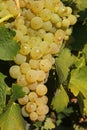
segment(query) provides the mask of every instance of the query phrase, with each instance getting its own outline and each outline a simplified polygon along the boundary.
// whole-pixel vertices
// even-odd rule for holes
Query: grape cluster
[[[15,21],[9,24],[5,24],[10,28],[12,28],[16,31],[16,35],[14,39],[17,40],[20,46],[20,50],[18,54],[14,57],[14,60],[15,64],[10,68],[9,72],[11,77],[15,79],[16,79],[17,84],[21,85],[26,93],[26,94],[23,98],[19,98],[18,101],[20,105],[21,103],[22,109],[22,113],[24,117],[28,117],[33,121],[42,121],[45,119],[46,115],[49,111],[49,107],[47,106],[48,100],[47,96],[46,95],[48,91],[47,87],[45,84],[47,81],[49,74],[49,72],[55,63],[54,55],[58,53],[63,43],[67,41],[72,32],[72,26],[76,23],[77,19],[77,18],[73,13],[72,15],[72,10],[70,7],[66,6],[59,0],[19,0],[20,6],[20,16],[17,16],[18,12],[16,5],[14,1],[15,0],[8,0],[6,4],[8,8],[6,8],[7,10],[15,16]],[[13,1],[13,5],[14,3],[16,13],[14,14],[14,12],[10,5]]]

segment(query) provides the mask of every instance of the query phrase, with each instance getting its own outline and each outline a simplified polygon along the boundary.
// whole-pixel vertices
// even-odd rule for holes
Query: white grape
[[[31,22],[30,25],[31,23],[31,28],[35,29],[35,30],[39,29],[43,26],[43,22],[41,18],[37,16],[33,17],[35,18],[32,18]]]
[[[19,104],[24,105],[28,103],[28,96],[26,95],[22,98],[18,98],[18,100]]]
[[[38,114],[35,112],[31,112],[29,115],[29,116],[32,121],[36,121],[38,118]]]
[[[47,89],[46,85],[42,84],[38,84],[36,87],[36,93],[40,96],[42,96],[46,94],[47,93]]]
[[[19,53],[14,57],[14,62],[19,65],[25,62],[26,62],[26,56],[23,55]]]
[[[34,112],[36,109],[37,108],[35,103],[33,102],[28,102],[25,107],[26,111],[29,113]]]
[[[28,96],[29,100],[29,101],[34,102],[38,96],[37,96],[36,92],[30,92]]]
[[[43,104],[41,104],[41,105],[37,107],[36,111],[38,115],[44,115],[48,113],[49,111],[49,109],[47,105]]]
[[[15,79],[16,79],[21,75],[20,68],[18,65],[14,65],[10,67],[9,72],[10,76]]]
[[[47,72],[51,69],[52,65],[51,62],[47,59],[42,59],[39,64],[41,70],[45,71],[43,72]]]

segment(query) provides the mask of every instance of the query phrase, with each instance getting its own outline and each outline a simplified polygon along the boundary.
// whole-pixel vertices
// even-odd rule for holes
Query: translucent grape
[[[38,77],[37,71],[35,70],[29,70],[26,74],[26,79],[28,82],[29,83],[33,83],[37,81]]]
[[[38,84],[36,87],[36,93],[40,96],[42,96],[46,94],[47,92],[47,87],[43,84]]]
[[[31,23],[31,28],[35,29],[35,30],[39,29],[43,26],[43,22],[41,18],[37,16],[33,17],[35,18],[32,18],[31,22],[30,25]]]
[[[48,113],[49,111],[49,109],[47,105],[43,104],[41,104],[41,105],[37,107],[36,111],[38,115],[44,115]]]
[[[52,66],[51,62],[47,59],[42,59],[40,62],[39,66],[41,67],[39,68],[45,72],[48,72],[50,70]]]
[[[31,112],[29,116],[32,121],[36,121],[38,118],[38,114],[35,112]]]
[[[19,53],[14,57],[14,62],[19,65],[25,62],[26,62],[26,56],[23,55]]]
[[[20,49],[20,53],[23,55],[28,55],[30,52],[30,48],[29,44],[21,44]]]
[[[40,82],[45,80],[46,78],[46,73],[42,70],[37,70],[38,76],[38,77],[37,81]]]
[[[18,76],[17,81],[18,84],[22,86],[26,86],[28,83],[26,79],[25,75],[21,74],[22,75]]]
[[[50,21],[46,21],[45,23],[44,21],[42,28],[46,31],[50,31],[52,28],[52,23]]]
[[[30,54],[31,58],[36,60],[41,58],[43,55],[42,49],[39,47],[36,46],[32,48]]]
[[[26,74],[31,68],[29,64],[30,63],[25,62],[20,65],[20,70],[22,74]]]
[[[28,96],[29,100],[29,101],[34,102],[38,96],[37,96],[36,92],[30,92]]]
[[[33,112],[36,110],[36,104],[33,102],[28,102],[25,107],[25,108],[28,113]]]
[[[46,9],[41,10],[39,14],[40,16],[43,20],[43,21],[47,21],[50,20],[51,16],[51,11],[49,9],[45,8]]]
[[[33,69],[38,69],[39,67],[39,60],[30,59],[29,62],[30,67]]]
[[[25,107],[24,105],[21,110],[23,116],[25,117],[29,117],[29,114],[26,112]]]
[[[26,95],[22,98],[18,98],[18,100],[19,104],[24,105],[28,103],[28,96]]]
[[[71,14],[71,15],[68,16],[68,20],[70,21],[70,25],[74,25],[77,21],[77,20],[76,16]]]
[[[18,65],[14,65],[10,67],[9,72],[10,76],[15,79],[16,79],[21,75],[20,68]]]

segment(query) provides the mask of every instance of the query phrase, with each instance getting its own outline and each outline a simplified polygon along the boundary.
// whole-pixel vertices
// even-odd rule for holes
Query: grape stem
[[[16,4],[18,9],[20,10],[20,5],[20,4],[19,0],[14,0]],[[19,12],[18,16],[20,16],[20,11]]]

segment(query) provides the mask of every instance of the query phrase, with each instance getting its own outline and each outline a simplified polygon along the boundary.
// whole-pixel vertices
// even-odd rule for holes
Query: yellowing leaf
[[[55,127],[54,123],[53,123],[51,118],[47,118],[44,124],[44,127],[42,127],[46,130],[52,130],[54,127],[55,129]]]
[[[84,97],[87,97],[87,66],[84,67],[80,68],[81,69],[76,69],[72,71],[70,80],[69,85],[69,90],[70,88],[72,92],[76,97],[80,91],[82,93]]]
[[[69,100],[68,96],[65,90],[61,84],[60,89],[58,89],[54,97],[53,96],[52,105],[54,110],[57,110],[55,111],[59,113],[60,112],[61,112],[67,107]]]
[[[69,67],[73,64],[74,60],[74,56],[72,56],[70,50],[67,48],[63,48],[65,49],[61,50],[61,52],[57,58],[56,59],[56,68],[59,79],[60,83],[64,82],[67,78],[69,71]]]
[[[26,130],[25,123],[22,117],[20,112],[19,105],[15,103],[12,104],[12,105],[8,107],[6,111],[0,115],[0,129],[3,130]]]

